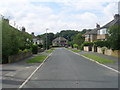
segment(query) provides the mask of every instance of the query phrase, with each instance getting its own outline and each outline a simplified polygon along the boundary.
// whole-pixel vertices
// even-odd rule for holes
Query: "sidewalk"
[[[82,51],[78,53],[82,55],[83,54],[93,54],[97,56],[111,60],[116,61],[116,63],[106,63],[103,65],[106,65],[114,69],[118,70],[118,58],[116,57],[106,55],[95,52],[89,51],[90,52]]]
[[[23,80],[24,82],[26,78],[31,75],[31,73],[41,64],[39,63],[26,63],[27,60],[34,57],[34,56],[41,55],[50,55],[48,53],[42,52],[43,53],[39,53],[23,60],[16,62],[8,64],[3,64],[2,67],[2,87],[5,88],[18,88],[23,82]]]

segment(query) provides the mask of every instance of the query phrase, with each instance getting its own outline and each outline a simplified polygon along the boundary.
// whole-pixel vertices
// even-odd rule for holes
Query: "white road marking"
[[[104,64],[102,64],[94,60],[84,56],[80,54],[74,52],[70,50],[66,49],[67,50],[77,55],[81,56],[85,58],[98,64],[102,66],[115,72],[120,73],[119,71],[108,66]]]
[[[20,88],[19,86],[18,90],[24,86],[30,79],[36,72],[44,63],[53,53],[51,53],[51,54],[47,56],[43,62],[36,68],[33,72],[22,84],[21,86],[20,84]]]

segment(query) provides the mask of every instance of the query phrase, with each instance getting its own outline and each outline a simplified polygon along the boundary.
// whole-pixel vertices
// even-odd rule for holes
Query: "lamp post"
[[[47,32],[48,28],[46,28],[46,51],[47,49]]]

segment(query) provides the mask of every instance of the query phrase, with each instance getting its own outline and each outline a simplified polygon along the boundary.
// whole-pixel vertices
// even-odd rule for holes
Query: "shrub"
[[[93,46],[93,42],[85,42],[84,41],[83,46]]]
[[[43,45],[42,44],[38,44],[38,47],[43,48]]]
[[[94,46],[103,47],[111,48],[110,47],[109,41],[105,40],[107,41],[96,41],[92,42],[94,43]]]
[[[33,54],[37,54],[38,52],[38,46],[36,45],[32,45],[32,52]]]
[[[78,45],[77,44],[73,44],[74,49],[75,48],[78,48]]]

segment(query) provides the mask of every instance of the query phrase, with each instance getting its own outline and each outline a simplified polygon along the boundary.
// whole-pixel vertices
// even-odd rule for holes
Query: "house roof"
[[[114,19],[99,29],[105,28],[109,28],[111,26],[116,25],[120,25],[120,15],[119,14],[115,14]]]
[[[52,41],[66,41],[68,40],[63,37],[57,37],[57,38]]]
[[[97,29],[94,29],[90,31],[87,31],[84,35],[96,34],[97,34]]]

